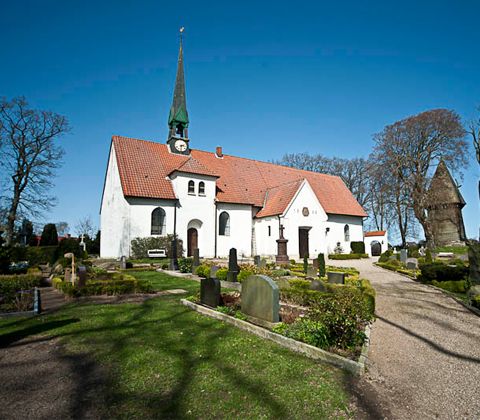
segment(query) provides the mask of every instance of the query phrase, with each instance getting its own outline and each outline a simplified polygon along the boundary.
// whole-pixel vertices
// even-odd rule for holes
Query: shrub
[[[368,254],[355,254],[351,253],[353,254],[331,254],[329,255],[329,259],[334,260],[346,260],[355,259],[368,258]]]
[[[241,282],[251,275],[256,274],[251,270],[242,268],[239,273],[237,277],[237,279],[240,283]]]
[[[480,295],[477,295],[472,297],[471,302],[472,306],[474,306],[476,308],[480,309]]]
[[[198,277],[209,278],[210,274],[210,266],[206,264],[201,264],[203,265],[198,266],[196,270],[196,275],[200,276]]]
[[[65,253],[72,253],[74,254],[76,258],[82,258],[83,256],[83,250],[80,246],[80,244],[79,240],[72,238],[66,238],[62,240],[61,240],[58,246],[58,257],[63,257]]]
[[[327,328],[323,323],[306,318],[301,318],[290,324],[286,324],[282,323],[274,327],[273,331],[290,338],[321,348],[326,348],[330,346],[328,338],[329,333]]]
[[[325,254],[321,253],[319,254],[318,254],[319,272],[319,277],[324,277],[326,274],[326,268],[324,255]]]
[[[468,289],[467,285],[467,281],[463,280],[457,281],[444,281],[438,282],[440,281],[433,280],[431,284],[435,286],[450,292],[457,293],[465,293]]]
[[[271,276],[274,277],[279,277],[288,276],[290,273],[290,271],[285,269],[278,269],[276,270],[272,270]]]
[[[58,246],[41,246],[37,247],[26,247],[26,254],[27,254],[26,258],[32,266],[43,264],[54,264],[57,260],[59,256]]]
[[[225,280],[227,279],[227,275],[228,269],[227,267],[221,267],[223,268],[219,268],[216,273],[216,278],[219,280]]]
[[[419,280],[425,282],[430,282],[434,280],[441,282],[444,281],[457,281],[466,279],[468,275],[469,271],[468,267],[461,265],[448,265],[441,262],[434,262],[432,263],[425,263],[420,266],[421,274],[419,277]]]
[[[6,275],[0,276],[0,307],[2,311],[9,311],[17,309],[17,304],[22,302],[17,300],[17,298],[22,299],[22,296],[18,294],[22,291],[31,290],[35,287],[39,287],[41,282],[41,275],[24,274],[26,275]]]
[[[190,273],[192,272],[193,264],[193,259],[191,258],[181,258],[178,260],[178,264],[180,272],[185,273]]]
[[[131,241],[131,247],[132,257],[135,259],[149,258],[147,252],[150,249],[154,249],[165,248],[167,251],[167,255],[171,257],[171,243],[174,238],[173,234],[161,237],[149,237],[143,238],[137,237]],[[182,257],[184,253],[183,244],[182,240],[178,238],[177,243],[177,256]]]
[[[365,245],[363,241],[352,241],[350,244],[352,253],[355,254],[365,254]]]
[[[58,245],[58,235],[56,227],[56,225],[52,223],[49,223],[44,226],[41,236],[40,242],[40,246],[54,246]]]
[[[383,252],[379,258],[378,262],[388,262],[390,257],[391,256],[393,255],[393,251],[389,249],[390,250],[386,250],[384,253]]]
[[[292,288],[300,290],[309,290],[311,285],[311,281],[307,280],[299,279],[292,279],[288,281],[288,282],[291,287]]]
[[[430,264],[433,262],[432,254],[430,249],[428,248],[427,247],[425,254],[425,263]]]

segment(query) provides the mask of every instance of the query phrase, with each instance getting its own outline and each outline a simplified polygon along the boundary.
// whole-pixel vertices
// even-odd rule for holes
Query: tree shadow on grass
[[[22,329],[16,330],[9,333],[4,334],[0,336],[0,348],[5,348],[16,342],[31,336],[45,333],[52,330],[74,323],[81,321],[77,318],[69,318],[69,319],[49,321],[41,324],[30,325]]]

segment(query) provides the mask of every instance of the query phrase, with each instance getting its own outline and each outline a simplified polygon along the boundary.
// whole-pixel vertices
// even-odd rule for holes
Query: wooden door
[[[305,256],[309,257],[309,230],[304,228],[299,228],[299,254],[300,258],[304,258]]]
[[[380,256],[381,254],[381,244],[377,241],[373,241],[371,244],[371,255],[374,256]]]
[[[198,247],[198,233],[197,229],[193,228],[189,228],[187,232],[187,238],[188,236],[187,245],[187,256],[193,256],[193,250]]]

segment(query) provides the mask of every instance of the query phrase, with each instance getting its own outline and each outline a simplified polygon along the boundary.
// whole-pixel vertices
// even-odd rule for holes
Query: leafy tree
[[[52,223],[50,223],[45,225],[42,233],[40,242],[40,246],[53,246],[58,245],[58,234],[56,229],[56,225]]]
[[[433,167],[442,159],[454,170],[459,170],[467,164],[468,146],[465,140],[465,132],[458,114],[453,111],[444,109],[435,109],[412,116],[385,127],[383,131],[375,135],[375,147],[374,151],[377,162],[387,174],[391,174],[392,186],[398,195],[401,204],[412,209],[417,220],[422,225],[428,247],[433,247],[433,238],[432,229],[427,210],[429,199],[428,190]]]
[[[19,97],[9,101],[5,98],[0,99],[0,146],[2,150],[2,158],[0,162],[5,182],[2,186],[6,199],[6,245],[13,243],[15,224],[19,214],[30,214],[35,215],[50,208],[55,200],[47,194],[54,178],[55,170],[60,167],[63,150],[55,144],[56,139],[70,130],[69,123],[65,117],[49,111],[43,111],[30,108],[25,98]]]

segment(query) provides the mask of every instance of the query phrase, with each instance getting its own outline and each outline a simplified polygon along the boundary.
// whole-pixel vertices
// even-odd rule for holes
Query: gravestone
[[[199,248],[194,248],[193,253],[192,272],[195,273],[196,269],[196,268],[200,266]]]
[[[87,275],[87,270],[85,266],[79,266],[77,272],[78,270],[77,285],[80,289],[86,285]]]
[[[310,289],[312,290],[324,292],[327,291],[327,288],[324,282],[320,280],[314,280],[311,282]]]
[[[320,259],[316,258],[312,260],[314,261],[312,262],[313,268],[315,268],[318,273],[319,267],[319,260]]]
[[[217,271],[221,268],[218,266],[212,266],[210,269],[210,275],[209,277],[213,279],[217,279],[216,278]]]
[[[260,266],[261,258],[259,255],[255,255],[257,256],[254,256],[254,265],[258,267]]]
[[[266,259],[262,258],[264,259],[261,259],[261,260],[258,267],[262,269],[266,268],[267,267],[267,263]]]
[[[70,283],[72,282],[72,273],[71,268],[65,268],[65,272],[64,277],[65,282]]]
[[[310,278],[313,278],[318,277],[318,269],[316,269],[312,266],[308,266],[306,276]]]
[[[177,243],[177,239],[173,239],[171,242],[170,255],[169,254],[170,259],[169,264],[169,269],[172,271],[178,271],[179,268],[178,263]]]
[[[215,308],[219,306],[221,298],[220,291],[221,289],[220,280],[213,278],[202,278],[200,288],[200,300],[202,304]]]
[[[241,299],[241,309],[243,313],[258,319],[273,323],[279,322],[279,310],[280,306],[279,301],[279,289],[277,284],[269,277],[262,275],[253,275],[248,277],[242,282]]]
[[[401,249],[400,254],[400,261],[405,264],[407,260],[408,256],[408,252],[407,249]]]
[[[235,248],[231,248],[229,254],[229,265],[227,275],[227,281],[234,282],[236,283],[239,270],[239,268],[237,262],[237,252]]]
[[[337,284],[345,284],[345,273],[341,272],[327,272],[328,283]]]
[[[288,240],[284,238],[284,229],[285,229],[283,225],[280,225],[279,230],[279,239],[276,240],[277,244],[277,248],[276,263],[280,265],[288,265],[289,263],[289,258],[287,252],[287,246]]]
[[[408,258],[406,262],[407,269],[409,269],[414,270],[418,268],[418,260],[415,258]]]
[[[125,270],[127,267],[127,261],[126,256],[122,256],[120,260],[120,269]]]

